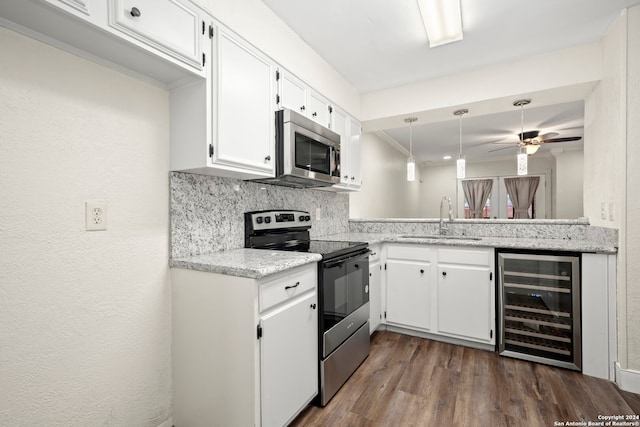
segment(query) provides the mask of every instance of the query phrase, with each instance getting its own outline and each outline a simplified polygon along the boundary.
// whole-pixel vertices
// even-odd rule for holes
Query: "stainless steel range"
[[[369,251],[367,243],[314,240],[310,239],[311,218],[309,212],[286,210],[271,210],[245,213],[245,247],[260,249],[286,250],[317,253],[322,255],[322,260],[318,263],[319,339],[319,391],[316,403],[324,407],[368,355],[370,346],[369,335]]]

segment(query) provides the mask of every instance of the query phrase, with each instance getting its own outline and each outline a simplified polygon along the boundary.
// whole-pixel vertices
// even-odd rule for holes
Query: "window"
[[[486,202],[482,212],[482,218],[487,218],[485,219],[491,218],[491,197],[489,197]],[[472,218],[471,211],[469,204],[465,196],[464,205],[464,219],[468,219]]]
[[[507,192],[506,196],[507,202],[507,218],[509,219],[513,219],[514,217],[514,212],[512,203],[509,195]],[[530,206],[528,210],[529,217],[533,219],[534,218],[536,218],[535,213],[535,199],[532,204]]]

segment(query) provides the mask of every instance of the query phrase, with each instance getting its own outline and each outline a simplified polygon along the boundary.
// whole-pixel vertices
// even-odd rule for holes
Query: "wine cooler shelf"
[[[500,287],[499,298],[501,329],[499,349],[503,355],[541,362],[577,370],[581,368],[580,339],[580,305],[579,256],[556,256],[499,252],[498,259]]]

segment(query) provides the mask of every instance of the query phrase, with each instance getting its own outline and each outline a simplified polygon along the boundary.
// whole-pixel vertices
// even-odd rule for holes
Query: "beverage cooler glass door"
[[[499,347],[500,354],[581,371],[580,292],[579,256],[560,256],[529,254],[499,253],[498,258],[500,277],[500,288],[499,297],[501,332]]]

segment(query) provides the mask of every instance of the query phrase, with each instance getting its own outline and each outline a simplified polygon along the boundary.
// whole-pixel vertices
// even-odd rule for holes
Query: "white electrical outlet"
[[[607,218],[607,203],[605,202],[601,202],[601,219],[606,220]]]
[[[107,230],[107,201],[103,200],[89,200],[85,202],[85,226],[87,231],[92,231]]]

